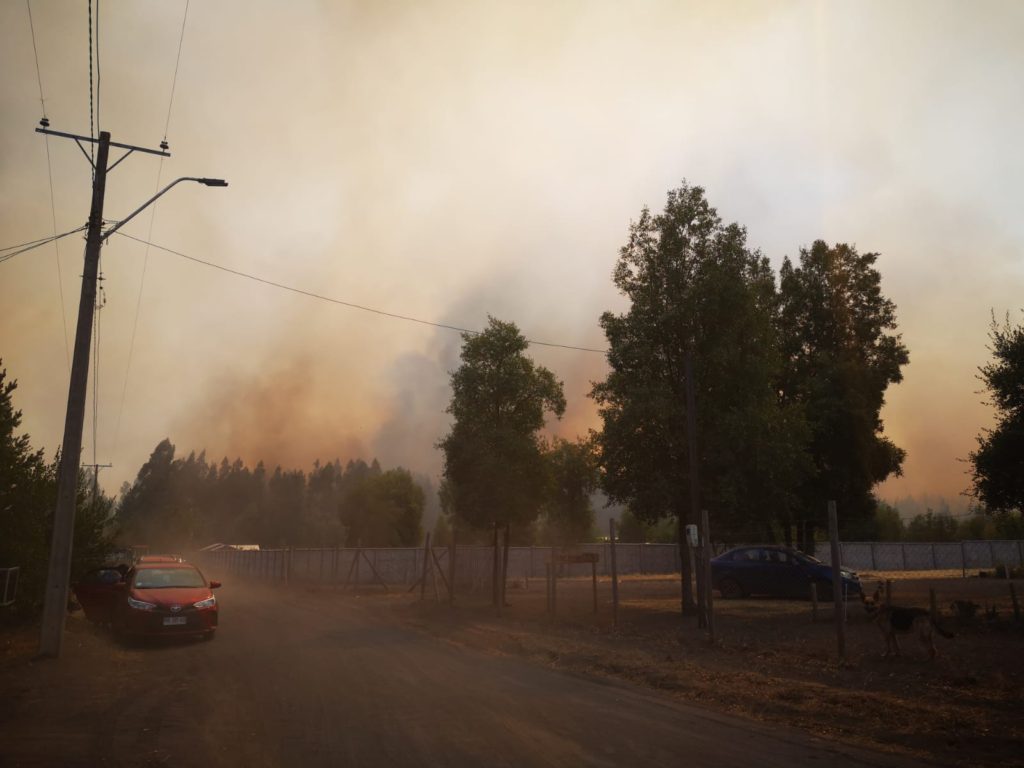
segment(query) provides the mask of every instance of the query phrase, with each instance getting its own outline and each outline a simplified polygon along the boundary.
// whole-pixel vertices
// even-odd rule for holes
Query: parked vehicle
[[[216,581],[208,581],[194,565],[180,562],[153,562],[139,564],[125,573],[116,568],[105,568],[90,572],[73,589],[89,620],[112,624],[116,632],[131,636],[199,636],[210,639],[218,626],[218,604],[212,591],[222,585]]]
[[[139,557],[135,562],[139,564],[148,563],[184,563],[188,561],[180,555],[172,554],[148,554]]]
[[[823,600],[832,599],[832,567],[800,551],[782,546],[765,545],[738,547],[711,559],[712,584],[726,600],[753,595],[809,599],[812,582],[818,584],[818,597]],[[844,568],[841,571],[843,593],[847,599],[858,597],[861,592],[860,579],[854,571]]]
[[[123,594],[125,585],[124,579],[129,570],[127,566],[99,568],[86,573],[72,588],[74,593],[88,620],[92,622],[105,624],[112,622],[114,605]]]

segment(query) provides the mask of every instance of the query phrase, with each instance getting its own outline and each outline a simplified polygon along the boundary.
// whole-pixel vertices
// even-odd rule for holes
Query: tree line
[[[827,501],[837,501],[844,538],[867,538],[879,527],[879,503],[872,490],[888,477],[900,474],[906,453],[885,435],[881,412],[888,387],[899,382],[910,355],[897,330],[896,305],[882,294],[876,253],[860,253],[853,245],[816,241],[793,260],[786,258],[777,276],[762,253],[748,245],[744,227],[723,222],[701,188],[685,184],[669,193],[661,214],[644,208],[632,225],[611,277],[629,304],[625,313],[605,312],[599,319],[608,343],[609,374],[591,389],[602,423],[587,439],[602,489],[611,501],[626,506],[633,527],[680,536],[685,525],[697,522],[700,509],[710,510],[717,539],[782,541],[809,550],[826,524]],[[513,527],[528,527],[542,511],[544,441],[540,436],[546,417],[560,418],[566,406],[561,382],[527,356],[528,342],[514,325],[492,318],[484,333],[463,335],[462,364],[451,376],[453,429],[443,439],[445,508],[458,530],[490,531],[496,546],[503,528],[506,547]],[[1024,332],[1007,324],[991,331],[996,362],[981,371],[1002,417],[1000,426],[982,437],[973,459],[975,492],[985,504],[1018,517],[1023,499]],[[684,605],[692,604],[689,551],[680,541]]]
[[[277,467],[268,471],[261,461],[252,469],[239,459],[208,463],[203,452],[175,458],[175,446],[167,438],[158,444],[133,483],[123,486],[116,510],[116,524],[122,541],[158,548],[192,550],[214,542],[258,544],[263,547],[302,546],[352,546],[385,547],[415,546],[421,541],[425,491],[408,470],[400,467],[384,470],[377,461],[350,460],[343,466],[338,459],[322,463],[317,460],[309,471]]]

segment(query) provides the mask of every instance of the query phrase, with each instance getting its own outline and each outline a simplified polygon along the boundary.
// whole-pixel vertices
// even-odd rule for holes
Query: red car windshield
[[[185,588],[204,587],[205,583],[201,574],[193,568],[147,568],[136,572],[133,583],[134,587],[138,589]]]

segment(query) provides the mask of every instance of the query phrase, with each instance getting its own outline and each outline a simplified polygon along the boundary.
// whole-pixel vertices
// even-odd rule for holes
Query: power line
[[[105,302],[105,298],[102,286],[102,267],[100,267],[97,280],[98,290],[94,308],[95,320],[93,326],[93,365],[92,432],[93,466],[97,465],[99,398],[99,379],[100,343],[101,339],[100,326],[101,311]]]
[[[70,372],[70,345],[67,324],[65,301],[64,295],[59,242],[59,238],[55,237],[54,241],[60,304],[61,310],[63,335],[65,341],[66,359],[69,372]],[[49,148],[49,136],[44,136],[47,162],[52,224],[53,230],[56,236],[56,220],[51,158]]]
[[[166,121],[165,125],[164,140],[166,141],[168,133],[176,86],[185,31],[189,8],[190,0],[186,0],[185,11],[184,11],[174,72]]]
[[[65,343],[66,359],[67,366],[70,372],[70,344],[68,335],[65,303],[64,296],[59,242],[54,240],[55,250],[55,259],[57,270],[59,299],[60,303],[62,320],[62,329]],[[47,122],[45,101],[41,78],[41,74],[30,0],[25,0],[29,18],[37,80],[43,123]],[[49,135],[44,135],[46,153],[53,233],[57,234],[51,158],[49,148]]]
[[[92,8],[92,0],[88,0],[88,38],[89,60],[89,97],[90,119],[90,137],[94,139],[96,134],[93,105],[93,84],[94,80],[93,71],[93,31]],[[94,150],[95,144],[90,142],[90,160],[93,165],[93,177],[95,177],[95,161]]]
[[[11,246],[0,250],[9,250],[12,248],[18,248],[18,250],[0,255],[0,263],[4,262],[20,254],[42,246],[86,229],[87,225],[82,226],[59,235],[49,237],[16,246]]]
[[[480,331],[452,325],[430,321],[386,311],[318,294],[230,268],[143,240],[119,231],[117,234],[196,263],[257,282],[311,298],[379,315],[433,327],[479,336]],[[603,354],[607,354],[607,350],[527,339],[528,343],[532,345]]]
[[[96,118],[97,130],[101,130],[101,69],[100,46],[100,0],[96,0],[95,36],[96,64]]]
[[[150,247],[147,242],[145,247],[142,269],[128,352],[121,396],[115,426],[112,452],[116,452],[119,441],[120,430],[133,356],[134,347],[140,315]],[[186,1],[180,33],[165,125],[162,147],[166,147],[183,44],[189,8],[189,0]],[[152,239],[157,205],[155,202],[151,209],[147,241]],[[162,175],[163,157],[161,157],[158,167],[155,191],[159,191]]]
[[[33,19],[31,9],[30,0],[26,0],[31,33],[37,78],[41,108],[44,118],[46,115],[45,102],[43,94],[38,55],[35,36]]]

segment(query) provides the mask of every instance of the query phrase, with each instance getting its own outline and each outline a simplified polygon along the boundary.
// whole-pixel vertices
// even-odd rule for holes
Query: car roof
[[[800,551],[795,548],[783,545],[771,544],[746,544],[734,547],[721,554],[725,554],[731,552],[752,549],[761,549],[776,550],[791,553],[800,553]]]

